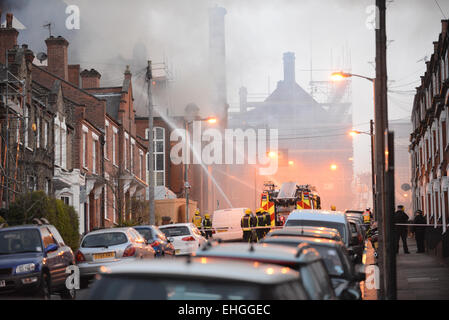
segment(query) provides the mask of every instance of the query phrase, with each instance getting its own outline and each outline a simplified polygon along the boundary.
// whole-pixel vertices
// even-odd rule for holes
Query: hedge
[[[32,224],[34,218],[46,218],[50,224],[54,225],[61,235],[65,243],[74,250],[78,249],[80,239],[79,234],[79,222],[77,213],[73,207],[67,205],[61,200],[49,197],[42,191],[37,191],[25,194],[17,198],[15,202],[11,204],[9,209],[6,214],[5,219],[10,226],[28,224]]]

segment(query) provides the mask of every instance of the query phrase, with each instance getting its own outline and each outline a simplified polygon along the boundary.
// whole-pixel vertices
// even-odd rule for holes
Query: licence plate
[[[6,281],[4,280],[0,280],[0,287],[6,287]]]
[[[217,232],[226,232],[228,230],[217,230]]]
[[[104,253],[98,253],[93,255],[94,259],[94,260],[98,260],[110,258],[114,258],[115,256],[115,252],[108,252]]]

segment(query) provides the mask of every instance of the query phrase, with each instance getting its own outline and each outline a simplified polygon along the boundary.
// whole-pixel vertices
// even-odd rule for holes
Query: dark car
[[[287,237],[275,236],[273,237],[266,238],[261,241],[264,244],[289,246],[295,248],[299,245],[306,243],[317,250],[324,261],[334,289],[337,296],[341,299],[353,299],[358,300],[362,298],[359,282],[365,280],[365,274],[360,272],[356,272],[356,269],[351,261],[350,256],[343,242],[327,239],[316,239],[309,237],[301,237],[297,236],[293,237]],[[357,270],[361,268],[361,266],[357,266]]]
[[[250,261],[256,265],[264,263],[279,265],[290,268],[297,271],[301,274],[301,284],[305,289],[310,300],[334,300],[336,297],[328,274],[326,268],[322,259],[316,250],[306,244],[294,248],[290,248],[280,245],[255,244],[237,243],[213,243],[209,242],[197,251],[195,257],[214,258],[220,258],[226,260]]]
[[[361,226],[360,225],[356,220],[349,218],[348,217],[349,226],[350,224],[351,233],[352,245],[349,249],[352,254],[355,263],[358,264],[362,263],[362,260],[365,247],[365,243]]]
[[[163,232],[159,230],[158,226],[146,225],[141,226],[134,226],[134,229],[138,231],[153,248],[156,252],[156,256],[164,256],[168,255],[173,256],[175,255],[175,249],[173,245],[167,238]]]
[[[65,282],[69,274],[65,272],[67,267],[75,264],[74,255],[70,247],[66,246],[62,238],[56,228],[51,225],[25,225],[0,229],[0,295],[5,294],[19,294],[26,293],[36,295],[45,299],[49,299],[51,294],[55,293],[59,293],[63,299],[74,299],[76,294],[74,289],[70,290],[66,288]]]

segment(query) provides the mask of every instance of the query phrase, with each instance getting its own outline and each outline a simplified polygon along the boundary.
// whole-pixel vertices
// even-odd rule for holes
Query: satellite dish
[[[411,188],[410,184],[406,183],[404,183],[403,185],[402,183],[401,189],[404,191],[409,191]]]
[[[40,62],[41,63],[46,60],[47,60],[47,56],[48,57],[46,53],[42,52],[41,52],[39,53],[38,53],[36,57],[37,57],[37,58]]]

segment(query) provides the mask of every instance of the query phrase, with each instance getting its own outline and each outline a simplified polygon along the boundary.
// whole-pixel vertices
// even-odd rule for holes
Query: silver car
[[[81,286],[86,288],[89,280],[99,273],[101,267],[122,262],[146,258],[153,258],[156,252],[134,228],[129,227],[127,228],[116,228],[104,229],[91,232],[85,235],[82,239],[80,247],[75,255],[77,265],[80,271]]]

